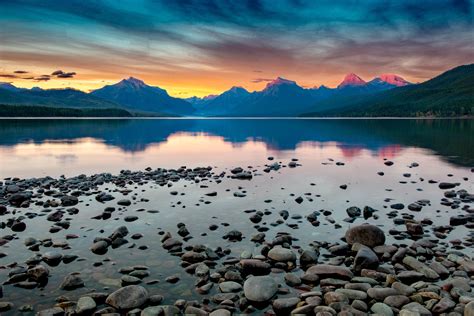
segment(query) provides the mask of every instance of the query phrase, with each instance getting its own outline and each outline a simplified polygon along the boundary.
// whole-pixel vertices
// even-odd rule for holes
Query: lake
[[[306,164],[319,165],[321,161],[328,158],[349,160],[355,162],[363,161],[369,165],[383,158],[400,159],[428,159],[431,164],[440,164],[439,167],[469,167],[474,165],[474,120],[385,119],[166,119],[34,119],[30,120],[0,120],[0,177],[15,176],[19,177],[73,175],[103,172],[117,172],[123,169],[139,170],[149,166],[175,168],[180,166],[209,165],[224,167],[235,165],[263,163],[269,155],[277,159],[295,157],[305,159]]]
[[[163,304],[172,304],[179,298],[198,300],[218,294],[219,290],[216,285],[206,294],[196,292],[196,277],[183,271],[188,264],[162,247],[161,239],[167,231],[177,238],[180,222],[191,232],[182,240],[186,251],[200,244],[215,250],[220,247],[225,251],[216,264],[218,268],[234,264],[234,259],[262,253],[262,244],[251,240],[256,233],[264,232],[268,242],[283,232],[293,236],[293,251],[315,246],[321,254],[319,262],[343,260],[346,256],[332,250],[330,246],[339,245],[346,229],[367,222],[384,229],[388,244],[403,248],[422,237],[438,241],[433,251],[449,253],[455,251],[473,256],[471,221],[442,230],[434,228],[452,223],[450,218],[472,212],[472,200],[447,194],[439,186],[440,182],[452,183],[456,190],[474,191],[474,120],[448,119],[46,119],[0,120],[0,174],[4,192],[0,199],[0,204],[6,204],[9,212],[1,216],[4,222],[24,221],[26,229],[13,233],[8,223],[3,234],[12,234],[12,238],[3,238],[0,277],[2,281],[8,280],[16,266],[25,267],[49,257],[69,255],[77,256],[74,261],[48,265],[50,275],[46,284],[30,289],[7,284],[3,286],[4,300],[13,302],[17,308],[30,304],[35,311],[53,306],[57,297],[65,294],[72,301],[91,291],[110,292],[120,288],[124,267],[145,265],[150,275],[138,280],[150,293],[164,296]],[[114,249],[110,248],[103,255],[92,253],[90,249],[98,239],[108,236],[122,224],[128,227],[127,243]],[[208,167],[209,173],[191,177],[167,178],[159,168],[184,170],[197,167]],[[85,285],[74,291],[64,291],[59,286],[69,272],[79,272]],[[33,193],[30,203],[12,206],[5,201],[19,188]],[[59,200],[78,191],[78,213],[66,212]],[[352,206],[374,208],[374,216],[349,218],[347,209]],[[404,224],[406,220],[424,223],[420,236],[407,233]],[[312,288],[291,287],[279,297],[289,297]],[[236,179],[236,166],[252,175],[252,180]],[[222,238],[231,231],[242,232],[241,242]],[[281,264],[270,274],[284,286]],[[98,192],[110,194],[115,200],[98,201]],[[307,217],[318,211],[318,222],[310,222]],[[108,206],[116,208],[107,218],[102,217]],[[176,283],[167,282],[166,278],[177,275],[180,280]],[[421,208],[415,211],[406,207],[414,203]],[[291,268],[294,273],[303,273],[300,266]],[[58,220],[50,217],[56,210],[60,211]],[[127,198],[131,205],[116,203]],[[103,173],[119,175],[115,178],[110,175],[89,176]],[[250,313],[260,314],[254,308]]]

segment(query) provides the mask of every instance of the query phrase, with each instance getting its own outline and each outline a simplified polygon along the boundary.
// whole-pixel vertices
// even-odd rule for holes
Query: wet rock
[[[379,228],[373,225],[368,224],[365,224],[352,227],[346,232],[345,236],[347,243],[351,245],[355,243],[359,243],[366,246],[372,248],[376,246],[383,245],[385,242],[385,235],[383,231]]]
[[[96,303],[91,297],[87,296],[80,297],[77,303],[76,308],[75,310],[77,314],[90,314],[96,307]]]
[[[318,254],[316,251],[312,250],[304,250],[301,254],[300,258],[300,262],[301,266],[308,266],[314,264],[316,264],[318,259]]]
[[[296,256],[294,252],[289,249],[281,247],[274,247],[269,251],[267,256],[271,259],[275,261],[282,262],[292,262],[296,261]]]
[[[45,266],[41,265],[38,265],[29,269],[28,268],[27,274],[29,277],[37,282],[41,282],[46,281],[49,275],[49,271]]]
[[[218,309],[213,311],[208,315],[211,316],[231,316],[231,312],[225,309]]]
[[[219,289],[222,291],[220,292],[227,293],[238,292],[242,289],[242,285],[236,282],[232,281],[227,281],[219,283]]]
[[[222,238],[227,239],[230,241],[241,241],[242,239],[242,234],[241,232],[236,230],[233,230],[229,232]]]
[[[363,269],[375,269],[377,268],[379,264],[379,260],[377,255],[376,255],[374,251],[368,247],[364,246],[361,246],[356,255],[354,261],[354,271],[359,272]]]
[[[390,295],[385,298],[383,302],[388,305],[396,308],[400,308],[404,305],[408,304],[410,301],[410,300],[407,296],[403,295]]]
[[[66,276],[60,286],[61,289],[66,290],[74,290],[76,289],[84,286],[84,281],[76,274],[70,274]]]
[[[36,315],[37,316],[61,316],[65,315],[65,312],[63,308],[59,307],[55,307],[51,308],[39,311]]]
[[[420,304],[416,302],[412,302],[408,304],[407,304],[402,307],[402,310],[406,310],[412,312],[418,313],[418,315],[425,316],[430,316],[432,315],[430,311]]]
[[[362,212],[361,209],[355,206],[353,206],[346,209],[346,213],[351,217],[357,217],[361,216]]]
[[[458,185],[456,183],[440,182],[442,183],[438,183],[440,184],[438,185],[440,189],[445,190],[454,188]]]
[[[306,273],[311,274],[315,274],[319,276],[319,278],[329,278],[331,277],[343,279],[350,279],[354,276],[353,275],[352,271],[348,268],[341,266],[336,266],[325,264],[319,264],[309,267]]]
[[[272,306],[274,310],[277,314],[289,314],[290,311],[293,310],[300,301],[300,299],[295,297],[291,297],[293,298],[281,298],[274,300]]]
[[[264,302],[270,300],[276,293],[278,289],[277,285],[273,278],[266,276],[252,276],[247,279],[244,284],[244,294],[247,299],[251,301],[258,302]]]
[[[52,266],[56,266],[60,263],[62,258],[62,254],[57,252],[51,251],[43,254],[42,259],[45,262],[49,265]]]
[[[302,282],[302,281],[296,274],[292,273],[287,273],[284,278],[286,284],[293,287],[296,286],[300,285]]]
[[[446,297],[444,297],[432,308],[432,312],[438,314],[444,313],[451,310],[452,309],[456,306],[456,303],[450,299]]]
[[[106,253],[108,249],[109,244],[105,241],[101,240],[101,241],[96,242],[91,246],[90,250],[95,254],[102,255]]]
[[[130,285],[121,288],[114,292],[109,295],[106,300],[107,304],[119,310],[126,310],[130,309],[137,308],[145,304],[148,298],[148,291],[144,287],[137,285]]]
[[[77,196],[64,196],[62,197],[61,198],[61,202],[62,206],[68,207],[69,206],[73,206],[79,203]]]
[[[378,302],[373,305],[372,304],[371,311],[374,313],[378,315],[390,316],[394,315],[394,314],[391,308],[387,305],[383,303]]]
[[[255,259],[244,259],[240,261],[240,264],[242,268],[244,274],[249,275],[247,274],[260,275],[265,275],[269,273],[271,268],[270,264],[267,263],[263,261]]]
[[[467,304],[466,305],[464,309],[464,316],[474,316],[474,300],[472,301]]]
[[[14,232],[21,232],[25,230],[26,228],[26,224],[24,222],[20,221],[14,221],[11,226],[11,230]]]
[[[0,302],[0,312],[6,312],[10,310],[14,307],[14,304],[10,302]]]
[[[386,297],[400,294],[398,292],[398,291],[392,288],[381,288],[376,287],[372,288],[369,288],[367,292],[368,296],[374,299],[379,301],[383,301]]]
[[[439,275],[432,269],[427,266],[416,259],[412,257],[408,256],[407,256],[403,259],[403,263],[412,269],[418,272],[423,274],[427,279],[434,280],[439,279]]]
[[[118,205],[125,206],[129,206],[131,205],[131,201],[127,199],[121,199],[123,200],[119,200],[117,203]]]

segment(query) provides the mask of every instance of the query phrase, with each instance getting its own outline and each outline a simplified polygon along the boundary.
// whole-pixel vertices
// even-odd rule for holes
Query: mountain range
[[[222,116],[282,117],[309,116],[420,116],[424,115],[445,116],[474,115],[474,64],[457,67],[423,83],[413,84],[394,74],[383,74],[369,81],[365,81],[354,73],[348,74],[336,88],[329,88],[325,86],[306,88],[300,86],[294,81],[279,77],[269,82],[263,90],[250,92],[241,87],[233,87],[219,95],[212,95],[202,98],[195,97],[184,99],[172,97],[164,89],[148,85],[141,80],[132,77],[87,93],[70,88],[44,90],[39,88],[25,89],[16,87],[9,83],[0,83],[0,105],[21,106],[37,106],[57,108],[93,109],[121,109],[111,113],[140,116],[146,115],[157,116],[201,116],[205,117]]]

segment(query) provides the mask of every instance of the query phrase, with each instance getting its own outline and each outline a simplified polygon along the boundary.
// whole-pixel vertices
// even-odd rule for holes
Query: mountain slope
[[[81,91],[72,89],[30,90],[17,88],[17,90],[8,87],[7,89],[0,87],[0,104],[11,105],[28,105],[37,106],[60,107],[83,108],[119,108],[120,105],[94,96]]]
[[[23,105],[4,105],[0,104],[0,117],[133,117],[132,113],[120,108],[72,108],[39,106]]]
[[[451,116],[474,115],[474,64],[470,64],[454,68],[432,79],[420,84],[404,86],[364,96],[331,100],[333,102],[337,102],[338,109],[332,109],[328,108],[328,104],[319,104],[314,106],[313,111],[304,116]]]
[[[166,91],[160,88],[147,85],[142,81],[132,77],[123,80],[116,84],[106,86],[100,89],[92,91],[90,94],[103,99],[117,103],[129,109],[137,111],[142,111],[156,113],[168,113],[174,115],[191,115],[195,110],[191,104],[181,99],[170,97]]]

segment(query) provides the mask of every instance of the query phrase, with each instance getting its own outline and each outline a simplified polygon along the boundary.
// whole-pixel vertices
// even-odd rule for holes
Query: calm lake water
[[[20,177],[72,175],[106,172],[115,173],[123,169],[138,170],[149,166],[173,168],[183,166],[210,165],[214,166],[251,165],[265,162],[267,156],[273,156],[277,159],[296,157],[304,159],[306,164],[320,165],[321,160],[330,158],[356,162],[365,162],[369,166],[383,158],[428,160],[432,167],[469,167],[474,165],[474,120],[359,120],[337,119],[320,120],[302,119],[175,119],[96,119],[73,120],[63,119],[46,119],[42,120],[0,120],[0,177]]]
[[[161,246],[157,232],[170,231],[176,237],[177,223],[184,222],[194,238],[189,243],[232,249],[230,256],[239,257],[243,250],[259,254],[259,247],[249,239],[257,231],[244,210],[254,209],[268,212],[260,226],[268,226],[267,236],[272,239],[277,232],[288,232],[298,239],[298,245],[305,247],[313,240],[337,242],[351,224],[345,221],[348,206],[370,206],[378,210],[378,217],[367,220],[387,230],[396,228],[403,230],[387,214],[392,203],[408,204],[424,199],[432,202],[420,212],[400,211],[412,214],[416,220],[431,218],[435,225],[447,225],[450,216],[465,213],[460,209],[452,209],[440,203],[444,192],[429,180],[461,183],[458,188],[474,192],[474,120],[388,120],[230,119],[52,120],[0,120],[0,178],[13,177],[23,178],[64,175],[69,176],[107,172],[115,174],[124,169],[135,170],[162,167],[167,168],[213,166],[216,174],[238,166],[258,171],[251,182],[226,178],[221,184],[211,180],[205,185],[181,181],[168,188],[151,183],[142,186],[130,185],[131,195],[136,198],[131,206],[115,213],[110,220],[90,220],[108,206],[116,206],[116,201],[124,197],[123,192],[111,191],[117,200],[102,204],[87,196],[81,197],[80,213],[72,217],[71,228],[52,234],[48,231],[52,224],[42,216],[26,219],[27,229],[0,249],[9,255],[0,259],[0,265],[5,267],[13,262],[21,264],[35,253],[23,246],[26,237],[49,238],[61,245],[67,234],[75,234],[80,238],[68,239],[66,248],[41,247],[40,252],[55,251],[79,256],[80,260],[50,268],[51,276],[44,289],[29,290],[4,285],[4,298],[18,305],[32,304],[35,310],[52,306],[56,297],[63,295],[75,299],[92,290],[110,291],[120,287],[120,267],[141,264],[148,265],[151,275],[148,279],[160,279],[160,283],[146,286],[151,293],[165,295],[165,303],[173,303],[178,297],[186,299],[203,299],[194,290],[194,278],[186,274],[180,266],[180,258],[169,255]],[[124,246],[109,251],[105,256],[93,255],[89,249],[95,237],[108,235],[120,225],[127,225],[131,233],[141,233],[145,237],[132,243],[137,247]],[[71,292],[60,291],[59,286],[66,273],[80,271],[87,287]],[[332,217],[341,227],[336,230],[333,224],[321,218],[321,226],[314,227],[304,218],[311,212],[323,209],[332,210]],[[295,157],[301,165],[295,168],[284,168],[268,173],[262,172],[266,163],[281,162],[285,166]],[[221,237],[232,229],[240,230],[246,236],[242,242],[232,244]],[[458,226],[448,234],[448,240],[470,236],[472,232],[464,226]],[[289,210],[290,217],[285,224],[269,225],[278,221],[280,210]],[[165,276],[178,273],[182,280],[175,285],[164,282]],[[124,216],[137,214],[140,218],[132,223],[124,222]],[[41,206],[33,205],[22,212],[44,212]],[[9,268],[0,269],[0,281],[8,279]],[[246,198],[234,197],[233,192],[245,192]],[[387,234],[387,243],[401,243]],[[211,223],[220,227],[213,232],[208,229]],[[294,202],[299,195],[305,198],[301,204]],[[217,192],[217,197],[204,196],[209,192]],[[386,167],[384,158],[395,163]],[[473,255],[472,248],[465,248],[464,252]],[[363,218],[357,218],[355,224],[366,222]],[[136,249],[141,245],[147,245],[147,250]],[[158,210],[157,214],[141,210]]]

